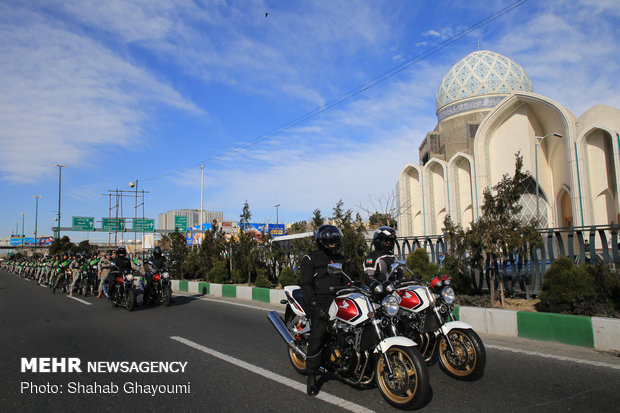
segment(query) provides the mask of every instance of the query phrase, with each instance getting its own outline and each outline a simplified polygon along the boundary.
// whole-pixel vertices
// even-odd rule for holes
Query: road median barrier
[[[518,337],[546,341],[560,342],[566,344],[597,349],[605,351],[620,351],[620,319],[581,316],[561,314],[508,310],[492,308],[457,306],[454,312],[456,318],[469,324],[478,332],[510,337]],[[174,293],[185,293],[221,297],[272,304],[279,304],[281,300],[285,298],[284,290],[254,287],[212,283],[200,281],[172,280],[172,288]]]

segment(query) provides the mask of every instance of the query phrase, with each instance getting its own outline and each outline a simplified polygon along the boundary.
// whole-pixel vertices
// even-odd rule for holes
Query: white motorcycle
[[[412,409],[420,407],[425,401],[430,390],[428,371],[414,341],[406,337],[385,337],[381,328],[383,313],[396,314],[399,310],[397,300],[390,300],[383,305],[382,311],[376,311],[370,290],[364,286],[349,285],[336,288],[337,294],[328,311],[329,319],[328,338],[322,353],[322,371],[328,371],[351,385],[369,386],[374,382],[385,399],[395,407]],[[285,286],[286,300],[282,300],[282,304],[286,304],[284,321],[276,311],[269,312],[268,317],[281,336],[289,346],[288,353],[291,362],[296,371],[302,374],[306,373],[306,354],[311,328],[311,324],[307,305],[304,301],[299,286]],[[342,264],[329,264],[328,271],[332,273],[342,273]]]

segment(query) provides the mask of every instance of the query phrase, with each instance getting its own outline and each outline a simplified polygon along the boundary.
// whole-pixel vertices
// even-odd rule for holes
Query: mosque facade
[[[577,117],[561,104],[547,97],[534,93],[531,80],[521,66],[506,56],[488,50],[477,50],[457,62],[443,78],[436,97],[437,127],[427,134],[419,148],[419,164],[408,164],[401,170],[396,191],[399,205],[398,236],[425,236],[442,234],[443,222],[447,215],[467,229],[480,215],[484,189],[493,187],[505,174],[514,175],[515,154],[519,152],[523,158],[523,169],[530,172],[531,178],[526,182],[521,202],[523,219],[539,218],[541,227],[549,228],[617,224],[620,220],[620,110],[606,105],[595,105]]]

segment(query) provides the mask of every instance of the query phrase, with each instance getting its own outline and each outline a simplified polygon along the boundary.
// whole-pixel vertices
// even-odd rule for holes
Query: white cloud
[[[5,180],[14,183],[32,182],[42,175],[51,171],[55,162],[83,165],[88,161],[93,150],[105,144],[128,145],[138,138],[151,110],[159,103],[195,114],[202,114],[201,110],[167,84],[158,80],[146,70],[124,59],[93,39],[68,30],[66,26],[51,18],[32,12],[0,7],[3,17],[0,29],[0,47],[5,55],[0,70],[0,76],[3,80],[0,90],[0,121],[3,125],[0,135],[3,150],[0,154],[0,172]]]

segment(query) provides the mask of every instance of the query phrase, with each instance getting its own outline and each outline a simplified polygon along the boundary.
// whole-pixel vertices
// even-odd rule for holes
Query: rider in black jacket
[[[160,246],[155,246],[153,250],[153,255],[149,260],[147,266],[147,271],[145,275],[146,282],[143,299],[143,304],[147,304],[150,299],[150,293],[151,291],[153,274],[160,273],[165,270],[166,257],[163,255],[162,250]]]
[[[104,293],[109,296],[112,292],[110,288],[114,286],[115,279],[118,275],[115,270],[114,266],[118,268],[119,273],[122,274],[132,271],[132,265],[131,261],[127,256],[127,252],[125,247],[121,246],[116,249],[115,257],[112,261],[112,270],[109,274],[105,282],[104,287]]]
[[[377,281],[381,282],[385,280],[390,271],[391,266],[397,258],[393,252],[396,240],[396,231],[392,228],[388,226],[382,226],[376,230],[373,236],[372,244],[374,248],[372,252],[368,255],[364,262],[364,271],[366,284],[370,286],[373,282]]]
[[[322,225],[317,230],[315,236],[315,242],[318,248],[303,257],[301,261],[301,290],[305,302],[311,305],[311,328],[306,361],[306,365],[308,376],[307,390],[308,394],[314,396],[319,392],[316,382],[316,374],[321,364],[321,352],[326,339],[329,316],[328,311],[332,302],[335,297],[335,293],[330,287],[345,285],[345,278],[340,274],[329,274],[327,268],[329,263],[344,263],[344,258],[339,252],[342,237],[342,233],[335,225]]]

